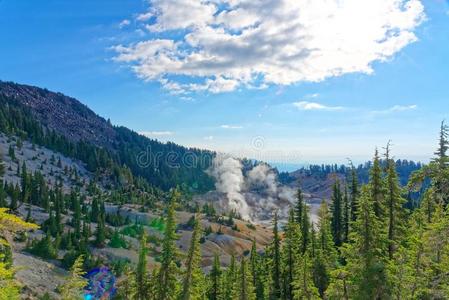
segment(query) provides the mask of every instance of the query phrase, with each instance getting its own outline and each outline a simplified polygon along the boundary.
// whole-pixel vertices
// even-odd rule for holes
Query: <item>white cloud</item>
[[[139,134],[150,138],[154,138],[166,136],[170,136],[174,135],[174,132],[170,131],[140,131]]]
[[[126,19],[122,20],[119,24],[119,28],[122,28],[127,26],[130,25],[130,20]]]
[[[396,112],[400,112],[414,110],[418,108],[419,107],[415,104],[411,105],[395,105],[389,108],[384,110],[373,111],[370,113],[377,114],[387,114]]]
[[[303,81],[318,82],[330,77],[357,72],[369,74],[373,72],[372,63],[386,61],[407,45],[417,40],[414,30],[425,19],[424,8],[420,0],[310,0],[150,0],[150,11],[138,16],[137,20],[145,22],[146,28],[156,36],[165,36],[164,40],[155,38],[134,44],[117,46],[115,60],[130,65],[137,76],[145,80],[160,81],[167,90],[173,89],[163,82],[178,83],[174,88],[177,93],[205,91],[214,93],[234,91],[240,86],[249,87],[265,86],[270,84],[287,85]],[[172,39],[165,34],[173,31],[181,38]],[[182,83],[176,80],[181,76],[189,80]]]
[[[202,139],[209,141],[212,141],[214,138],[214,136],[206,136]]]
[[[221,125],[220,128],[225,129],[241,129],[244,127],[236,125],[232,125],[224,124],[225,125]]]
[[[389,110],[395,112],[393,111],[398,111],[415,110],[417,107],[418,106],[414,104],[412,105],[403,106],[399,105],[396,105],[390,108]]]
[[[341,110],[344,108],[340,106],[329,106],[321,104],[316,102],[300,101],[298,102],[294,102],[293,105],[297,108],[301,110],[326,110],[328,111]]]

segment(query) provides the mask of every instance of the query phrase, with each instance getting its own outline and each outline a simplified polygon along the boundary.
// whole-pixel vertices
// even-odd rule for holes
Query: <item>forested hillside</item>
[[[112,175],[114,181],[120,181],[120,176],[127,172],[124,168],[129,169],[134,176],[146,179],[150,185],[167,190],[181,183],[185,188],[195,192],[213,189],[213,180],[203,171],[209,167],[215,153],[197,149],[190,149],[171,143],[164,143],[144,137],[126,128],[112,126],[111,123],[98,116],[84,105],[75,99],[43,89],[35,87],[0,81],[0,131],[12,135],[17,135],[24,139],[30,139],[35,143],[63,153],[71,157],[77,158],[86,163],[89,170],[94,172],[103,169],[115,170]]]

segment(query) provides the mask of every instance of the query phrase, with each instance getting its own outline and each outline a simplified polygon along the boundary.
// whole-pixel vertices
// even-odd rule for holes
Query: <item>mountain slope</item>
[[[11,134],[11,128],[20,129],[20,133],[34,142],[79,159],[86,163],[89,170],[94,172],[100,169],[109,169],[118,170],[124,167],[129,168],[134,176],[144,178],[152,185],[165,190],[172,188],[182,182],[186,190],[194,192],[206,191],[213,188],[213,180],[204,172],[210,165],[214,153],[209,151],[188,148],[171,143],[162,143],[156,140],[152,140],[124,127],[115,127],[92,111],[76,99],[36,87],[0,81],[0,131]],[[114,181],[120,181],[116,173]],[[115,164],[115,168],[110,167]]]

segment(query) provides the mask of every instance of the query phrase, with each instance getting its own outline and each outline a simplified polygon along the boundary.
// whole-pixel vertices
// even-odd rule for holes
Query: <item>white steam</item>
[[[266,164],[259,164],[248,171],[245,178],[242,170],[243,166],[240,160],[223,154],[218,154],[214,159],[213,164],[209,172],[216,180],[215,188],[219,192],[225,194],[226,198],[221,200],[221,207],[226,210],[234,210],[239,213],[243,219],[255,221],[260,221],[266,219],[271,219],[273,211],[278,210],[281,217],[286,216],[291,203],[294,201],[294,193],[293,189],[279,184],[277,180],[277,173]]]
[[[244,185],[244,179],[242,171],[242,165],[240,160],[233,158],[233,157],[221,154],[217,154],[213,161],[213,164],[210,173],[216,180],[215,186],[218,192],[224,193],[226,195],[226,199],[224,199],[223,207],[230,210],[234,210],[239,213],[243,219],[251,219],[249,207],[244,197],[241,192]]]

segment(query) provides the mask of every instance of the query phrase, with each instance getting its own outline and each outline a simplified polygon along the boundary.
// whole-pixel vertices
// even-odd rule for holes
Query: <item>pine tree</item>
[[[143,300],[148,299],[148,285],[147,262],[147,257],[146,240],[145,233],[141,234],[140,244],[139,257],[138,262],[135,273],[135,282],[137,287],[135,290],[135,294],[133,299],[139,300]]]
[[[105,246],[106,239],[105,226],[105,222],[103,217],[104,216],[100,214],[98,217],[97,223],[96,236],[95,245],[100,248]]]
[[[370,183],[369,181],[370,192],[374,207],[374,212],[376,217],[380,218],[384,216],[384,206],[383,208],[384,200],[384,190],[382,176],[382,169],[380,165],[379,156],[377,148],[376,148],[373,160],[373,165],[370,171]]]
[[[406,201],[401,196],[401,189],[399,185],[397,172],[396,171],[396,165],[392,159],[387,159],[387,171],[386,184],[387,188],[386,197],[386,213],[387,221],[386,219],[387,229],[387,237],[389,241],[388,250],[388,257],[392,260],[395,249],[397,248],[401,238],[400,236],[404,229],[403,227],[404,223],[406,217],[404,213],[403,205]]]
[[[214,253],[214,260],[211,271],[209,275],[209,280],[210,284],[208,292],[208,299],[211,300],[217,300],[222,299],[222,286],[221,288],[222,280],[222,272],[219,259],[218,254]]]
[[[350,228],[351,217],[350,208],[350,201],[348,195],[348,190],[347,186],[345,186],[345,190],[343,198],[342,213],[342,223],[343,221],[342,228],[342,242],[344,243],[348,241],[349,234]]]
[[[302,211],[303,215],[301,219],[301,250],[303,255],[306,251],[308,247],[310,240],[311,237],[310,232],[310,224],[309,211],[309,207],[306,205],[304,205]]]
[[[284,245],[282,249],[283,253],[284,269],[283,282],[284,298],[291,300],[293,299],[293,287],[294,275],[297,258],[299,254],[302,250],[301,235],[299,226],[295,219],[295,213],[292,208],[289,212],[289,217],[288,222],[286,226],[285,233],[285,238]]]
[[[201,227],[199,219],[199,215],[197,215],[194,220],[194,229],[192,234],[190,246],[187,257],[185,265],[186,265],[186,271],[185,271],[180,299],[184,300],[195,299],[204,299],[206,295],[206,289],[204,288],[205,282],[202,271],[200,267],[201,257],[200,249],[200,245],[199,241],[201,236]]]
[[[256,296],[252,282],[252,277],[250,272],[248,269],[246,259],[243,257],[241,262],[239,274],[239,279],[240,283],[239,284],[238,295],[239,295],[238,299],[241,300],[255,300]]]
[[[70,274],[65,283],[60,287],[61,297],[64,300],[69,300],[80,299],[82,296],[83,289],[87,284],[87,280],[83,276],[85,273],[82,268],[84,260],[83,256],[79,256],[75,261],[73,265],[70,270]]]
[[[278,229],[278,214],[276,211],[274,215],[273,226],[273,235],[272,252],[273,250],[272,257],[272,268],[271,272],[272,280],[272,284],[270,294],[270,299],[280,299],[281,295],[281,271],[280,248],[280,243],[281,243],[279,234]]]
[[[342,202],[342,197],[340,189],[340,184],[337,179],[333,187],[332,204],[331,208],[332,212],[331,226],[333,238],[334,242],[337,247],[341,246],[342,242],[343,225]]]
[[[433,161],[436,165],[432,173],[433,185],[435,189],[436,202],[440,202],[446,205],[449,203],[449,158],[447,154],[449,147],[449,142],[448,138],[449,132],[449,127],[442,121],[440,129],[439,143],[437,151],[435,152],[436,158],[433,159]]]
[[[297,193],[297,200],[295,208],[296,218],[297,223],[300,224],[302,223],[303,212],[303,208],[305,204],[304,201],[301,188],[298,188]]]
[[[166,224],[162,243],[161,264],[158,276],[158,282],[156,294],[156,299],[163,300],[175,299],[178,292],[178,281],[177,283],[178,268],[176,264],[177,252],[175,241],[177,237],[175,231],[176,227],[175,220],[175,206],[179,197],[179,191],[173,190],[167,213]]]
[[[381,223],[375,216],[372,200],[370,202],[369,191],[365,187],[359,199],[359,212],[358,217],[354,224],[354,229],[350,236],[350,241],[342,250],[343,256],[347,264],[343,270],[347,270],[350,295],[351,299],[383,299],[388,298],[389,293],[388,288],[388,282],[386,276],[386,270],[384,258],[382,250],[385,244],[381,234]],[[331,285],[335,285],[338,278],[333,278]],[[335,287],[328,287],[331,292],[336,290]]]
[[[314,284],[312,276],[312,272],[311,259],[309,256],[309,252],[307,252],[303,255],[302,255],[295,266],[295,278],[293,283],[294,291],[293,290],[294,295],[294,299],[310,299],[308,300],[316,299],[320,299],[318,291]]]
[[[231,254],[231,258],[230,263],[227,269],[224,274],[223,283],[223,290],[222,299],[225,300],[233,300],[236,298],[232,298],[238,293],[237,284],[238,284],[237,279],[238,279],[237,274],[237,269],[235,261],[235,256]]]
[[[351,219],[353,222],[357,219],[358,201],[359,194],[358,187],[358,182],[356,169],[352,165],[351,172],[351,178],[350,193],[351,213]]]

